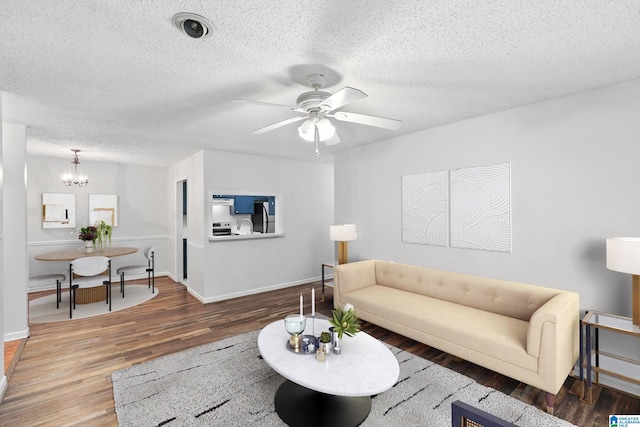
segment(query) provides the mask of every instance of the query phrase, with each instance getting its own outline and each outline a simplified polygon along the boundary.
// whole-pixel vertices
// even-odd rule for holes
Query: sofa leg
[[[547,413],[551,414],[552,416],[554,413],[554,407],[555,399],[556,395],[548,392],[546,392],[546,397]]]

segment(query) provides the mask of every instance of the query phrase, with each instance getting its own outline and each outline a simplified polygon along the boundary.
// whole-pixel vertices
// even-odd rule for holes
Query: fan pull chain
[[[315,136],[314,141],[315,139],[315,154],[316,156],[319,155],[318,142],[319,144],[319,131],[318,127],[317,122],[315,122],[314,129]]]

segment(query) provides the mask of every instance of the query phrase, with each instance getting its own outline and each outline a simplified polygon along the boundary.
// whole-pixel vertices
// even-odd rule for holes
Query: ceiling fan
[[[293,117],[253,131],[252,134],[261,134],[298,121],[306,120],[298,129],[299,136],[308,141],[315,142],[315,155],[319,154],[318,145],[319,141],[323,141],[328,145],[334,145],[341,142],[329,118],[341,121],[355,123],[393,130],[400,128],[402,121],[398,120],[362,114],[339,111],[334,111],[345,105],[367,97],[365,93],[360,90],[347,86],[333,94],[319,90],[326,84],[326,77],[321,74],[312,74],[308,76],[307,82],[314,90],[305,92],[298,96],[296,100],[296,106],[290,106],[279,104],[241,99],[233,99],[233,101],[250,103],[273,107],[285,108],[303,114],[302,116]]]

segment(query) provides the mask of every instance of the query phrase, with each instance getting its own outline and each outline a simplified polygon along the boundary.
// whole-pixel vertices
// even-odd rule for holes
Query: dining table
[[[137,253],[138,248],[134,247],[118,247],[108,246],[101,249],[96,248],[91,252],[86,252],[85,247],[74,249],[44,253],[33,257],[37,260],[42,261],[72,261],[79,258],[98,256],[103,256],[109,258]],[[105,300],[106,296],[101,286],[86,288],[80,288],[76,290],[76,295],[75,302],[78,304],[87,304]]]
[[[136,253],[139,249],[135,247],[116,247],[108,246],[102,249],[96,249],[92,252],[87,253],[84,247],[73,249],[46,253],[34,256],[34,259],[42,261],[71,261],[75,259],[94,256],[104,256],[109,258],[131,254]]]

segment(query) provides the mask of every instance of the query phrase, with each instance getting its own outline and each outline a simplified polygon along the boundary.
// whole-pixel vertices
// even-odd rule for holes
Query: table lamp
[[[356,226],[353,224],[343,224],[339,225],[330,225],[330,240],[338,242],[338,264],[344,264],[348,262],[348,241],[352,241],[356,240]]]
[[[625,238],[618,237],[614,238],[607,238],[606,243],[606,264],[608,269],[615,271],[632,274],[632,320],[634,325],[640,326],[640,238]]]

